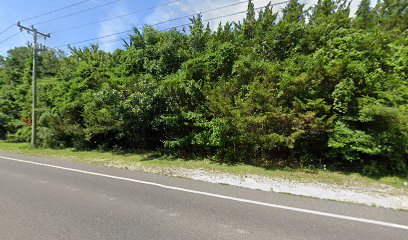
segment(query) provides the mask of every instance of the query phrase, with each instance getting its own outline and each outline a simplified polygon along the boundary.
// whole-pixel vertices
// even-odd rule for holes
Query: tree
[[[353,26],[360,29],[370,29],[374,27],[375,26],[374,19],[374,15],[370,6],[370,0],[362,0],[360,3],[358,8],[356,12],[356,16],[354,20],[353,21]]]
[[[244,19],[242,27],[242,33],[245,40],[252,40],[254,37],[255,33],[256,15],[253,2],[251,1],[253,0],[249,0],[248,3],[246,18]]]
[[[39,52],[39,92],[40,142],[46,147],[74,147],[78,149],[139,150],[151,149],[178,155],[204,156],[220,162],[247,163],[263,167],[280,166],[311,167],[318,168],[324,165],[335,170],[357,171],[372,176],[391,175],[407,176],[408,172],[408,82],[408,40],[406,28],[406,0],[381,0],[373,10],[368,0],[362,0],[354,19],[349,16],[349,2],[344,0],[321,0],[309,10],[297,0],[290,0],[280,15],[274,12],[271,3],[257,12],[252,1],[248,1],[248,11],[243,21],[220,24],[214,32],[200,15],[192,17],[189,31],[175,29],[160,31],[151,26],[135,29],[123,48],[111,53],[103,51],[96,45],[80,48],[72,48],[68,55],[49,49]],[[26,141],[30,139],[31,59],[32,46],[11,49],[6,57],[0,59],[0,138],[10,141]]]
[[[408,27],[408,0],[381,0],[377,1],[377,5],[375,9],[378,15],[378,18],[381,26],[388,30],[398,29],[400,31],[405,31]]]

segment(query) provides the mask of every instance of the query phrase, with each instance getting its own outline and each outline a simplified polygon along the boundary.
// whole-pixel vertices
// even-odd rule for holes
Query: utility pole
[[[29,33],[33,34],[34,41],[33,50],[33,59],[32,80],[32,126],[31,145],[35,147],[37,142],[37,117],[36,113],[37,107],[37,62],[38,42],[37,44],[38,35],[39,35],[45,38],[43,39],[49,38],[51,37],[49,33],[47,34],[42,33],[37,30],[34,26],[31,26],[31,28],[25,27],[20,24],[20,22],[17,22],[17,27],[19,27],[21,31],[25,30]]]

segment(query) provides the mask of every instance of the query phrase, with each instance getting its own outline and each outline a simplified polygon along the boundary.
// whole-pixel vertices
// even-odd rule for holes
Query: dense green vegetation
[[[213,31],[205,26],[200,16],[194,17],[190,29],[183,31],[173,30],[162,32],[146,25],[142,30],[135,29],[125,49],[109,53],[101,51],[96,44],[86,48],[73,48],[69,56],[51,49],[42,50],[39,57],[40,128],[38,132],[42,146],[58,148],[134,150],[139,149],[156,149],[173,154],[209,156],[216,161],[232,163],[247,163],[259,166],[298,166],[356,171],[371,175],[396,174],[406,176],[408,172],[408,3],[404,0],[382,0],[372,9],[369,0],[362,0],[355,17],[350,18],[348,2],[340,0],[320,0],[313,9],[307,9],[296,0],[292,0],[279,16],[268,6],[257,14],[250,0],[246,17],[242,23],[228,23]],[[23,142],[30,140],[31,82],[31,46],[10,49],[7,56],[0,59],[0,137],[9,141]]]

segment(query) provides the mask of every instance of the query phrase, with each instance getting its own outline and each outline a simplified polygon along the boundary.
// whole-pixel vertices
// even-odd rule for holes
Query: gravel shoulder
[[[141,171],[169,176],[180,177],[195,180],[219,184],[223,184],[257,190],[297,195],[330,200],[348,202],[380,207],[401,210],[408,210],[408,196],[406,192],[400,189],[395,188],[391,186],[379,183],[371,186],[345,185],[338,185],[315,182],[297,181],[286,179],[273,178],[255,175],[238,175],[200,169],[174,168],[165,167],[161,168],[156,167],[152,168],[136,164],[130,165],[107,165],[113,167],[118,167],[136,171]]]
[[[269,192],[283,193],[337,201],[348,202],[393,209],[408,210],[408,179],[399,178],[392,185],[390,181],[396,178],[375,180],[360,176],[328,172],[319,172],[310,174],[300,171],[289,172],[276,170],[269,171],[250,166],[225,166],[204,161],[188,161],[168,158],[153,153],[127,154],[123,155],[106,152],[75,151],[67,149],[58,150],[50,149],[30,148],[28,144],[7,143],[0,141],[0,151],[25,154],[81,162],[88,164],[107,166],[157,174],[178,177],[219,184],[223,184]]]

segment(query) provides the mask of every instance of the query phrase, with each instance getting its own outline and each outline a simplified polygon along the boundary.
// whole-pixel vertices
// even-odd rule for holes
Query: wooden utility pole
[[[18,22],[16,27],[19,27],[21,31],[25,30],[29,33],[33,34],[34,41],[33,50],[33,59],[32,80],[32,127],[31,144],[32,146],[36,146],[37,140],[37,118],[36,114],[37,104],[37,62],[38,42],[37,44],[38,35],[39,35],[45,38],[43,39],[49,38],[51,37],[49,33],[47,34],[42,33],[37,31],[37,29],[32,26],[30,27],[32,28],[25,27],[20,24],[20,22]]]

